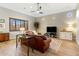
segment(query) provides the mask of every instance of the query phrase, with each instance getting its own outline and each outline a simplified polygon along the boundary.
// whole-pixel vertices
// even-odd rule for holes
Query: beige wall
[[[29,25],[28,25],[30,30],[31,30],[35,29],[33,27],[33,23],[35,20],[35,18],[30,16],[19,13],[5,8],[0,7],[0,19],[5,19],[5,28],[0,28],[0,31],[5,32],[9,32],[10,33],[10,37],[11,39],[15,39],[16,38],[16,34],[21,33],[18,31],[10,32],[9,29],[9,17],[20,19],[27,20],[29,21]]]
[[[49,26],[56,26],[58,29],[58,34],[60,30],[61,31],[64,27],[66,27],[68,22],[75,21],[76,21],[75,14],[76,16],[76,10],[72,10],[70,11],[64,12],[50,15],[41,17],[38,17],[37,20],[40,24],[40,27],[38,31],[39,32],[43,34],[46,33],[46,27]],[[72,16],[68,17],[67,14],[71,12],[72,14]]]
[[[79,3],[77,6],[76,18],[77,20],[77,31],[76,40],[79,45]]]

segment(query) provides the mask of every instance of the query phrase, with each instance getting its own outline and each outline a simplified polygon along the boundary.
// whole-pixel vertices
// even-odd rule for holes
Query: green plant
[[[34,25],[36,32],[39,28],[39,22],[34,22]]]

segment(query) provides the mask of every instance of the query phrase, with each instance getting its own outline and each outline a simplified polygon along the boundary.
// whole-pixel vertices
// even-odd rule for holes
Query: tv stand
[[[47,36],[48,34],[51,38],[52,37],[56,38],[57,37],[57,33],[55,32],[47,32]]]
[[[50,34],[51,38],[52,36],[56,38],[57,37],[57,33],[55,32],[51,32]]]

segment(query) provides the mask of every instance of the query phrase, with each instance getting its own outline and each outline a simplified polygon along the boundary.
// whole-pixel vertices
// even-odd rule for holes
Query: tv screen
[[[47,27],[47,32],[57,32],[57,28],[55,27]]]

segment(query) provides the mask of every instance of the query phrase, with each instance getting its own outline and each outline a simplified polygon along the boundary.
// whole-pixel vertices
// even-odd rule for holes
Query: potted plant
[[[37,32],[39,28],[39,22],[34,22],[34,26],[36,31]]]

